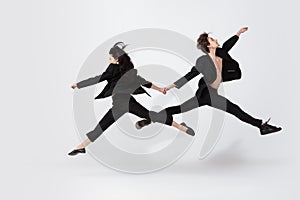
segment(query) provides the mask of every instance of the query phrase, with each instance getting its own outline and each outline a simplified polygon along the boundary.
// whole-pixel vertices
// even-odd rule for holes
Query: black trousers
[[[99,122],[95,128],[95,129],[91,131],[86,134],[90,141],[93,142],[110,126],[115,122],[123,115],[128,112],[133,114],[142,118],[148,119],[154,122],[165,123],[163,124],[171,125],[173,120],[173,116],[167,116],[163,114],[158,114],[157,112],[151,111],[150,111],[137,102],[134,97],[129,94],[114,94],[112,97],[112,103],[113,105]]]
[[[254,118],[245,112],[237,105],[233,103],[226,98],[218,94],[217,90],[209,86],[207,86],[203,78],[202,78],[199,83],[199,88],[197,91],[195,96],[181,104],[181,105],[169,107],[159,112],[162,114],[162,113],[166,113],[167,116],[186,112],[199,107],[206,105],[222,110],[235,116],[242,121],[252,125],[256,127],[260,127],[262,123],[262,120]]]

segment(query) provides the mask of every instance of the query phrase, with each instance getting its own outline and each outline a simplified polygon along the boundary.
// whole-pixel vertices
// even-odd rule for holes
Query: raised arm
[[[239,37],[238,35],[235,35],[233,36],[227,40],[227,41],[223,43],[222,49],[228,52],[236,43],[238,41]]]
[[[87,80],[84,80],[72,85],[71,87],[74,89],[77,87],[78,89],[82,89],[81,88],[96,84],[102,81],[112,78],[113,74],[112,71],[112,69],[113,71],[112,66],[109,66],[106,70],[105,72],[100,75],[86,79]]]
[[[243,27],[245,28],[241,28],[235,35],[230,38],[225,42],[224,43],[222,47],[222,49],[223,49],[228,52],[236,43],[238,40],[241,34],[247,31],[248,29],[248,27]]]

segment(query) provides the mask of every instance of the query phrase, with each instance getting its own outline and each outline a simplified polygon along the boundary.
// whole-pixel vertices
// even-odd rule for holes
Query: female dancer
[[[72,89],[79,88],[79,89],[107,80],[107,84],[103,90],[95,99],[104,98],[112,95],[112,106],[96,126],[95,129],[87,133],[87,139],[67,155],[73,156],[79,153],[85,153],[85,147],[96,140],[104,131],[124,114],[128,112],[136,115],[142,118],[145,118],[155,122],[164,123],[171,126],[171,125],[188,134],[194,135],[194,131],[183,123],[181,124],[174,122],[172,116],[165,116],[148,110],[136,101],[132,94],[148,93],[140,85],[156,90],[165,94],[164,89],[157,86],[138,75],[130,58],[127,53],[123,49],[127,46],[122,42],[118,42],[109,50],[109,56],[110,64],[104,73],[98,76],[84,80],[76,84],[72,84]]]
[[[208,105],[227,112],[239,118],[240,120],[259,128],[261,135],[265,135],[271,133],[276,132],[282,129],[268,124],[270,119],[264,123],[259,119],[254,118],[245,112],[237,105],[233,103],[226,98],[218,94],[218,89],[221,82],[224,82],[239,79],[241,78],[241,71],[238,62],[231,58],[228,52],[232,48],[239,38],[240,34],[245,32],[249,29],[246,27],[239,30],[236,35],[233,36],[223,44],[222,48],[219,48],[218,40],[211,37],[206,33],[201,34],[197,41],[197,47],[207,54],[202,56],[197,59],[196,64],[186,75],[164,89],[167,91],[174,87],[180,88],[189,81],[201,73],[203,74],[203,78],[200,79],[199,83],[199,87],[194,97],[188,100],[181,105],[169,107],[161,111],[170,115],[186,112],[195,108]],[[152,122],[148,119],[137,121],[139,128],[147,125]]]

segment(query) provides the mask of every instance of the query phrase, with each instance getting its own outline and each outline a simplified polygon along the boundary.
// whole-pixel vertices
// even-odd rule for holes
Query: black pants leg
[[[210,104],[209,93],[208,89],[203,79],[201,79],[200,82],[199,89],[197,90],[196,95],[183,103],[181,105],[169,107],[159,112],[161,113],[165,113],[168,115],[172,115],[187,112],[194,109],[205,105],[209,105]],[[201,99],[201,101],[198,100]]]
[[[115,95],[113,98],[113,106],[104,116],[99,122],[95,128],[95,129],[91,131],[86,134],[90,141],[93,142],[110,126],[116,121],[124,114],[128,112],[136,115],[142,118],[150,119],[151,121],[163,123],[168,125],[172,124],[173,118],[171,115],[164,117],[156,112],[148,110],[135,100],[135,98],[129,95]]]
[[[199,105],[198,100],[196,96],[194,96],[180,105],[169,107],[159,112],[162,114],[162,113],[166,113],[166,115],[172,115],[187,112],[194,109],[199,107],[203,105]]]
[[[261,126],[262,122],[262,120],[258,119],[255,118],[245,112],[237,105],[233,103],[226,98],[220,95],[216,94],[210,96],[215,99],[210,101],[212,102],[209,104],[208,105],[215,108],[222,110],[233,115],[239,119],[244,122],[252,125],[259,128]],[[200,100],[201,102],[201,99]]]
[[[95,129],[91,131],[86,134],[90,141],[93,142],[110,126],[122,116],[126,112],[121,113],[120,111],[118,116],[116,113],[118,112],[113,112],[112,109],[114,108],[111,108],[104,116],[99,122],[95,128]]]
[[[171,126],[173,121],[173,119],[172,115],[166,115],[152,111],[150,111],[143,106],[134,99],[134,97],[131,97],[130,100],[129,108],[129,112],[136,115],[142,118],[148,119],[154,122],[157,122],[165,124]]]
[[[186,112],[201,106],[208,105],[215,108],[222,110],[231,114],[235,116],[242,121],[257,127],[261,127],[262,120],[257,119],[253,117],[245,112],[237,105],[233,103],[226,98],[218,94],[216,90],[206,86],[205,87],[201,86],[199,87],[202,87],[200,93],[199,90],[198,90],[195,96],[181,104],[181,105],[169,107],[159,112],[162,113],[167,113],[167,115],[170,115],[182,113]]]

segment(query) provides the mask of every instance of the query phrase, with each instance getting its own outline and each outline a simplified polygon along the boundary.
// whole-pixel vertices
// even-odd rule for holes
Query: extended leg
[[[195,135],[194,131],[189,127],[185,124],[178,124],[177,122],[173,121],[173,119],[172,115],[163,115],[159,113],[152,111],[150,111],[143,106],[139,103],[132,97],[129,104],[129,112],[138,116],[142,118],[145,118],[145,120],[141,120],[149,124],[152,122],[150,121],[157,122],[172,126],[190,135]],[[138,125],[138,121],[137,124],[135,125]]]
[[[174,106],[169,107],[159,112],[165,112],[169,115],[171,115],[187,112],[194,109],[199,107],[199,103],[197,97],[195,96],[191,98],[180,105]]]
[[[161,123],[172,126],[173,119],[172,115],[161,114],[153,111],[150,111],[143,106],[139,103],[132,97],[130,100],[129,105],[129,112],[147,120],[155,122],[157,122]]]
[[[245,112],[237,105],[233,103],[224,97],[219,95],[213,96],[214,100],[212,100],[211,105],[211,106],[225,111],[235,116],[244,122],[252,125],[258,128],[259,128],[261,135],[264,135],[269,134],[275,132],[277,132],[281,130],[281,127],[276,127],[269,124],[268,125],[268,121],[264,123],[263,123],[261,119],[257,119],[253,117]]]
[[[90,143],[95,141],[106,129],[121,117],[124,113],[120,112],[113,112],[111,108],[104,116],[97,125],[94,130],[91,131],[86,134],[87,135],[87,139],[85,140],[72,151],[67,155],[73,156],[78,154],[79,153],[85,153],[85,147],[89,145]]]
[[[262,123],[262,120],[258,119],[255,118],[245,112],[237,105],[233,103],[226,98],[220,95],[212,93],[210,97],[210,104],[208,104],[212,107],[222,110],[235,116],[239,119],[244,122],[252,125],[256,127],[260,128]]]
[[[199,97],[195,96],[182,103],[181,105],[173,106],[166,108],[160,111],[159,114],[161,116],[171,116],[175,114],[184,113],[204,105],[208,104],[208,102],[205,98],[201,101],[199,101]],[[137,123],[141,125],[139,126],[142,127],[151,123],[151,121],[147,120],[142,120]]]
[[[94,142],[105,130],[121,117],[124,113],[122,112],[115,112],[111,109],[110,109],[99,122],[95,128],[95,129],[91,131],[86,134],[88,138],[91,142]]]

